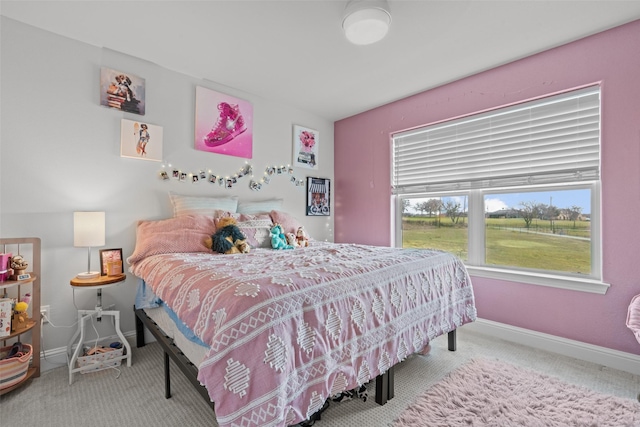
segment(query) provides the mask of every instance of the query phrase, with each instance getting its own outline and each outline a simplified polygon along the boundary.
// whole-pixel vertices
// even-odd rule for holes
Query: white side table
[[[75,278],[71,279],[70,283],[75,292],[76,289],[92,289],[97,291],[97,303],[95,309],[91,310],[78,310],[78,328],[69,342],[67,348],[67,356],[69,368],[69,384],[73,384],[73,375],[77,372],[94,369],[95,366],[75,367],[83,345],[85,336],[85,322],[93,317],[100,319],[104,316],[113,316],[115,321],[115,330],[122,343],[126,350],[126,354],[108,360],[113,361],[127,359],[127,366],[131,367],[131,358],[132,354],[130,345],[124,336],[120,328],[120,312],[117,310],[102,310],[102,289],[117,285],[124,281],[126,277],[125,273],[113,276],[101,276],[90,279],[83,279]],[[77,343],[75,350],[71,354],[74,343]]]

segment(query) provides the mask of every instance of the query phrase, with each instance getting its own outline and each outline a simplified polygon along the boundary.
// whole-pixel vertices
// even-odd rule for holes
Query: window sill
[[[605,295],[610,286],[610,284],[597,280],[586,278],[570,277],[547,274],[498,269],[494,268],[473,266],[466,266],[471,277],[478,277],[509,281],[514,282],[544,286]]]

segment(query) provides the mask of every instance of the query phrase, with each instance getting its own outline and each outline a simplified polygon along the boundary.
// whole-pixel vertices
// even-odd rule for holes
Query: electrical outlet
[[[50,306],[48,305],[43,305],[45,306],[41,306],[40,310],[43,317],[43,319],[44,323],[48,323],[48,319],[50,316]]]

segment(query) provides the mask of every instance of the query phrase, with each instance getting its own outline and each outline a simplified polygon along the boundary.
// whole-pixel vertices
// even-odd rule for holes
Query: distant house
[[[520,217],[519,211],[514,209],[502,209],[492,212],[488,212],[486,215],[487,218],[516,218]]]
[[[561,209],[559,215],[554,219],[559,220],[574,220],[571,216],[571,211],[567,209]],[[578,221],[590,221],[590,214],[579,214],[576,218],[575,220]]]

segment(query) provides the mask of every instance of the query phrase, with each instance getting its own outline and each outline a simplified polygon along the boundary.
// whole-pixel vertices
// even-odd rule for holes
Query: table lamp
[[[90,279],[100,276],[100,271],[91,271],[90,265],[91,257],[91,247],[105,246],[105,212],[74,212],[74,247],[88,247],[88,266],[86,272],[79,273],[76,277],[80,279]]]

